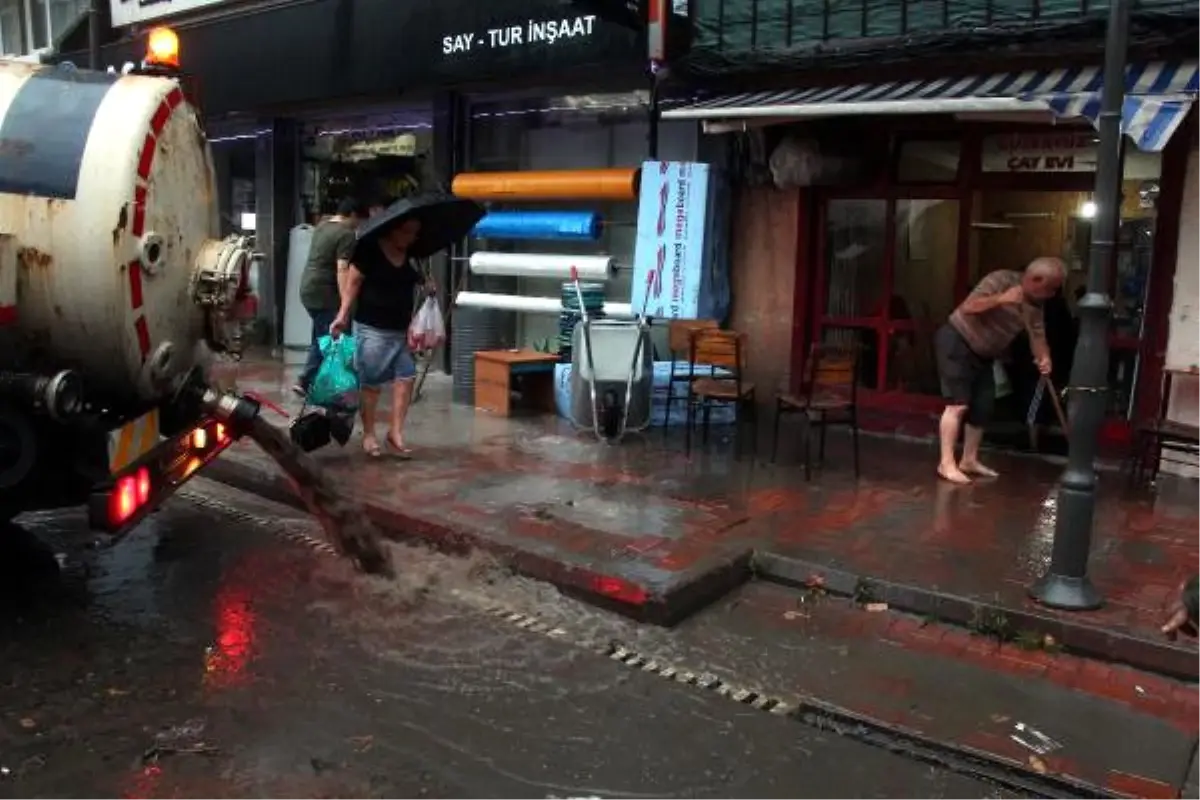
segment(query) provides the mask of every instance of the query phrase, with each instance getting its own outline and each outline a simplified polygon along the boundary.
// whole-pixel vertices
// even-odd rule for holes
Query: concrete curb
[[[853,597],[867,591],[872,600],[883,602],[898,610],[930,616],[940,621],[966,627],[987,614],[1004,618],[1012,632],[1028,632],[1051,636],[1067,651],[1081,656],[1123,663],[1145,671],[1194,682],[1200,677],[1200,663],[1194,650],[1165,641],[1159,642],[1113,632],[1086,624],[1024,609],[1018,609],[961,596],[945,594],[796,558],[769,553],[756,553],[752,561],[754,573],[763,579],[790,586],[807,587],[813,577],[821,577],[823,589],[836,594]]]
[[[367,514],[388,538],[396,542],[425,544],[443,552],[457,553],[478,550],[491,554],[516,573],[551,583],[566,594],[638,621],[664,626],[674,625],[751,578],[751,552],[747,552],[700,563],[665,591],[655,591],[617,576],[607,575],[544,555],[499,543],[468,527],[450,521],[402,512],[368,502],[363,505]],[[282,474],[266,471],[223,456],[204,469],[203,477],[305,511],[303,503]]]

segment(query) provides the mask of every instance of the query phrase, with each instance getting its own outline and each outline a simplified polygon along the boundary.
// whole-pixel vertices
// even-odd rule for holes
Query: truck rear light
[[[139,509],[148,502],[152,493],[152,481],[149,469],[143,466],[134,473],[121,476],[110,496],[109,511],[109,523],[114,526],[118,526],[133,517]]]
[[[159,505],[193,475],[223,452],[235,440],[227,425],[210,418],[198,426],[161,443],[126,470],[113,474],[111,487],[95,493],[89,504],[89,522],[93,527],[119,536],[132,528],[147,513]]]

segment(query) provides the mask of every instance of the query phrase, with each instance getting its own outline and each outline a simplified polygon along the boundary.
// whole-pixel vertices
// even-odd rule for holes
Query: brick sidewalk
[[[411,413],[409,437],[419,451],[412,462],[367,459],[354,440],[344,449],[328,448],[317,455],[346,490],[359,496],[378,520],[399,533],[496,550],[522,570],[660,622],[675,621],[745,577],[753,554],[757,569],[793,583],[818,580],[848,594],[872,593],[894,605],[1011,636],[1049,633],[1068,647],[1195,679],[1195,644],[1169,644],[1156,633],[1164,605],[1184,577],[1197,569],[1197,503],[1194,483],[1176,498],[1130,495],[1118,489],[1116,476],[1104,476],[1093,546],[1092,577],[1109,602],[1101,611],[1057,615],[1027,600],[1024,587],[1047,563],[1054,517],[1053,488],[1059,469],[1035,460],[997,456],[1004,477],[992,484],[957,489],[931,479],[932,448],[886,440],[864,439],[863,478],[855,482],[840,446],[832,447],[827,466],[809,485],[785,456],[778,467],[733,460],[721,444],[686,459],[678,442],[657,432],[612,448],[575,435],[560,419],[498,419],[449,404],[449,379],[431,375],[424,400]],[[270,493],[287,489],[263,455],[247,444],[234,448],[215,466],[213,476]],[[284,397],[288,378],[277,364],[243,364],[231,370],[242,390],[253,390],[294,410],[298,404]]]

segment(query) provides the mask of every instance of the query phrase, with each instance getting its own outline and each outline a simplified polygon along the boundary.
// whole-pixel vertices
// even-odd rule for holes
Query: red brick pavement
[[[825,468],[808,484],[794,466],[735,461],[721,445],[685,458],[677,442],[657,433],[609,448],[573,434],[560,420],[500,419],[449,404],[445,378],[431,381],[427,398],[413,409],[409,436],[419,449],[415,461],[368,460],[353,443],[345,449],[330,448],[319,455],[349,489],[380,507],[427,520],[443,520],[499,545],[625,580],[652,593],[754,548],[865,576],[1023,610],[1035,609],[1024,589],[1047,564],[1056,511],[1053,489],[1060,468],[1026,458],[998,457],[994,465],[1004,473],[998,481],[959,489],[932,478],[930,447],[870,438],[863,442],[863,478],[854,481],[844,449],[834,444]],[[1101,611],[1063,615],[1063,619],[1156,642],[1164,607],[1182,580],[1198,569],[1197,498],[1194,483],[1175,499],[1127,493],[1115,476],[1103,476],[1094,535],[1091,574],[1108,601]],[[277,364],[244,364],[233,370],[239,385],[280,401],[287,380]],[[252,458],[248,449],[232,457]]]

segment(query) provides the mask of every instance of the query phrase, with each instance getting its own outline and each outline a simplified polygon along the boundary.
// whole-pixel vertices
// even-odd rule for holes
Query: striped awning
[[[1060,118],[1084,118],[1097,125],[1103,81],[1102,70],[1099,66],[1011,72],[968,77],[874,83],[747,93],[713,98],[661,113],[664,119],[721,120],[768,120],[783,121],[827,117],[896,114],[951,114],[995,112],[1048,111]],[[1131,64],[1126,71],[1126,96],[1123,114],[1123,130],[1143,151],[1160,152],[1183,121],[1198,93],[1197,63],[1157,63]]]

